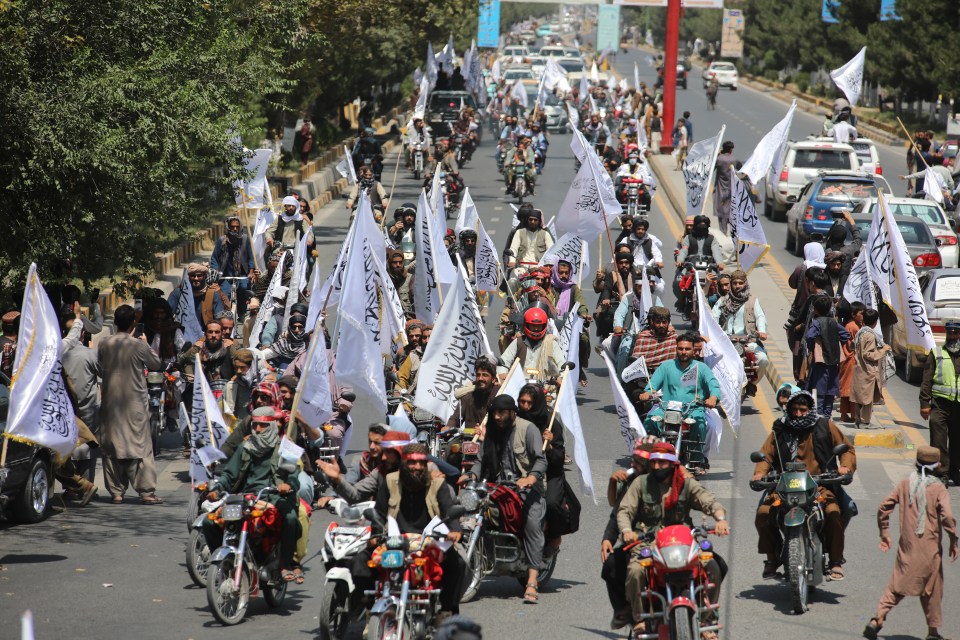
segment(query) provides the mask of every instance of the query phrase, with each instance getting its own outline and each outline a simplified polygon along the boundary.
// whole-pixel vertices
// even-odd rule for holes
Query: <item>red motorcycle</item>
[[[640,550],[640,566],[646,569],[647,587],[641,594],[644,604],[644,611],[639,618],[646,622],[646,631],[635,636],[636,640],[698,640],[703,632],[718,632],[723,627],[717,621],[703,625],[702,620],[715,619],[720,605],[710,601],[709,591],[716,586],[710,582],[705,565],[713,559],[713,547],[705,536],[715,531],[701,528],[690,528],[684,525],[667,526],[655,534],[642,534],[637,542],[626,546],[625,550],[645,542],[654,542]]]
[[[648,188],[641,179],[628,177],[624,177],[621,182],[620,201],[622,205],[624,214],[631,216],[639,216],[645,220],[649,212],[649,199]]]
[[[759,347],[759,338],[755,335],[735,335],[729,337],[738,354],[741,357],[743,369],[746,375],[747,384],[743,391],[742,397],[742,401],[749,397],[755,397],[757,390],[757,384],[759,380],[759,365],[755,349]],[[747,348],[750,343],[756,343],[756,345],[752,350]]]
[[[697,329],[699,325],[698,309],[699,309],[698,297],[694,287],[698,286],[703,287],[704,295],[708,296],[716,291],[716,277],[720,274],[712,259],[705,259],[701,256],[690,256],[680,269],[678,284],[678,306],[684,320],[689,320],[693,329]],[[713,279],[708,279],[707,275],[712,273]]]

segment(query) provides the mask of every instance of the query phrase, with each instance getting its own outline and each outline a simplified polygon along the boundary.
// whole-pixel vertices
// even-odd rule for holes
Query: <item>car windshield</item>
[[[960,276],[943,276],[934,280],[932,289],[930,293],[930,299],[935,302],[946,301],[960,301]]]
[[[909,203],[888,204],[892,213],[897,216],[901,215],[920,219],[930,225],[949,226],[942,213],[936,206],[926,205],[921,200],[914,203]]]
[[[847,202],[861,200],[871,197],[876,197],[877,193],[877,189],[875,183],[855,182],[823,181],[815,197],[819,201],[830,201]]]
[[[734,65],[730,63],[714,63],[711,68],[718,71],[735,71],[736,69]]]
[[[509,81],[519,79],[532,79],[534,75],[531,69],[510,69],[505,72],[504,75],[505,80]]]
[[[898,220],[897,225],[906,244],[919,245],[935,245],[927,230],[926,226],[921,222]],[[871,225],[871,219],[858,219],[855,222],[865,241],[868,236]]]
[[[562,59],[557,62],[563,69],[569,73],[574,72],[581,72],[585,69],[582,61],[573,59]]]
[[[795,156],[793,166],[798,169],[808,169],[849,170],[853,168],[851,165],[851,156],[847,151],[828,149],[799,149],[795,151]]]

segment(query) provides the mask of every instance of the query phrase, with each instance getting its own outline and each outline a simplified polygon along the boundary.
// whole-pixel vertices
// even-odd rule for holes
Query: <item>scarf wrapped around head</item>
[[[804,261],[803,263],[806,268],[817,267],[825,269],[826,265],[824,261],[825,255],[825,251],[822,245],[818,242],[809,242],[804,245]]]
[[[722,310],[722,317],[720,323],[722,327],[728,318],[734,316],[747,301],[751,295],[746,273],[741,270],[737,270],[731,276],[731,281],[741,279],[745,282],[745,286],[739,293],[735,292],[732,286],[726,296],[725,304]]]
[[[814,428],[820,416],[813,410],[815,403],[812,394],[806,390],[799,390],[791,395],[786,406],[786,414],[780,421],[783,427],[778,435],[781,440],[786,446],[790,456],[789,462],[795,461],[798,455],[800,439]],[[806,401],[811,410],[803,416],[795,417],[790,415],[790,406],[799,401]]]
[[[663,506],[664,512],[668,511],[674,507],[678,502],[686,477],[683,466],[679,464],[679,462],[674,445],[667,442],[662,441],[653,444],[650,455],[650,460],[666,460],[672,462],[674,466],[671,478],[671,485],[667,494],[665,494]]]
[[[527,384],[519,391],[518,396],[525,395],[530,395],[533,401],[532,407],[529,411],[519,410],[517,415],[521,418],[529,421],[536,425],[542,433],[549,423],[551,412],[547,406],[546,397],[542,387],[538,385],[531,384]]]
[[[910,506],[915,502],[918,510],[916,527],[914,532],[918,537],[922,537],[925,531],[927,503],[926,487],[940,481],[934,473],[940,465],[940,453],[938,449],[928,446],[920,446],[917,451],[917,458],[916,469],[910,474],[909,499]]]
[[[272,407],[261,407],[254,410],[252,417],[254,423],[268,422],[269,426],[261,432],[254,431],[243,443],[243,448],[254,457],[261,457],[273,451],[280,442],[280,433],[277,423],[284,417]]]
[[[571,309],[572,295],[572,289],[576,286],[576,282],[571,278],[568,282],[559,278],[558,269],[553,269],[550,275],[551,285],[560,293],[556,307],[559,316],[565,314]],[[572,266],[570,262],[565,260],[560,260],[557,265],[566,264],[571,267],[571,275],[572,273]]]
[[[292,215],[287,215],[285,211],[281,211],[281,218],[287,223],[303,220],[303,218],[300,212],[301,208],[299,200],[293,196],[285,196],[282,205],[286,206],[289,205],[297,207],[296,212]]]
[[[254,398],[259,395],[264,395],[270,398],[270,406],[278,410],[282,409],[282,401],[279,386],[276,382],[270,381],[265,381],[257,384],[250,394],[251,399],[247,407],[248,413],[252,414],[254,410]]]

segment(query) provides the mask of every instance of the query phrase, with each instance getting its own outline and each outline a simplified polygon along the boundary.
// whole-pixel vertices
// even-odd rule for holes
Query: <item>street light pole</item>
[[[663,69],[663,103],[661,152],[672,152],[672,138],[671,133],[675,124],[676,104],[676,86],[679,33],[679,26],[681,11],[681,0],[668,0]]]

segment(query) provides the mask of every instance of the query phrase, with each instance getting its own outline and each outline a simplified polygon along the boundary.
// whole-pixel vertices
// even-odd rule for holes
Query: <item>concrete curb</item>
[[[868,431],[852,430],[852,440],[855,447],[875,447],[891,449],[906,449],[905,437],[901,428]],[[649,162],[651,168],[656,177],[658,186],[665,194],[674,212],[683,223],[685,217],[686,203],[685,194],[679,193],[679,189],[674,185],[670,175],[665,173],[659,162]],[[774,390],[778,388],[785,382],[792,378],[792,371],[789,379],[780,372],[776,357],[769,357],[767,372],[767,378]],[[776,275],[768,265],[761,263],[761,267],[772,277]]]

